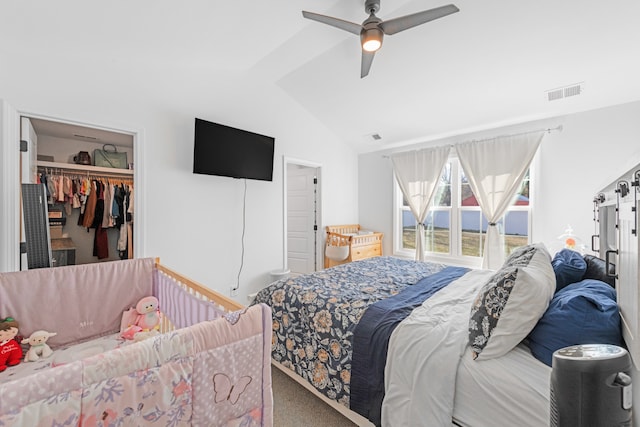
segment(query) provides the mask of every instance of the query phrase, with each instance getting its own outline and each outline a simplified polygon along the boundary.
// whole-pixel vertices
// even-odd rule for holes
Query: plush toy
[[[20,363],[23,353],[20,343],[15,339],[18,333],[19,323],[11,317],[7,317],[3,319],[0,319],[0,372],[4,371],[9,366],[14,366]]]
[[[135,324],[140,327],[142,331],[159,330],[160,326],[160,319],[159,302],[157,298],[153,296],[149,296],[141,299],[136,305],[136,309],[139,314],[137,317]]]
[[[159,309],[159,303],[157,297],[149,296],[141,299],[137,304],[135,309],[131,308],[123,313],[123,318],[121,324],[121,336],[126,339],[138,341],[149,337],[158,334],[160,326],[161,315]]]
[[[29,343],[30,347],[25,356],[24,360],[25,362],[32,361],[36,361],[40,359],[49,357],[53,352],[52,350],[46,342],[51,337],[57,335],[57,333],[53,333],[43,330],[39,330],[32,333],[29,337],[22,340],[23,344]]]

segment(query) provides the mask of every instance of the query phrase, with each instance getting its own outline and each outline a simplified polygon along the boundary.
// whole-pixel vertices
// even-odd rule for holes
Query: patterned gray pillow
[[[485,360],[504,355],[526,337],[546,310],[555,290],[556,283],[550,256],[543,244],[534,244],[518,248],[507,258],[502,268],[494,274],[479,292],[471,309],[469,328],[469,344],[472,350],[472,357],[477,360]]]

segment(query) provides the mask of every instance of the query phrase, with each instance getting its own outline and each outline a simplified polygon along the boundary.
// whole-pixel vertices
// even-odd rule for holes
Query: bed
[[[0,314],[5,321],[9,315],[19,321],[19,333],[25,336],[38,328],[57,332],[46,341],[54,354],[32,362],[23,361],[0,372],[0,426],[61,426],[72,425],[95,426],[137,425],[188,426],[272,426],[272,407],[270,351],[271,341],[271,310],[265,305],[245,307],[160,264],[157,260],[148,258],[5,273],[0,274]],[[128,340],[121,338],[122,315],[139,300],[150,295],[158,298],[162,322],[140,339]]]
[[[544,337],[541,341],[534,332],[550,310],[557,295],[556,271],[578,262],[583,256],[572,251],[552,257],[541,243],[518,248],[498,271],[474,270],[437,263],[415,261],[383,256],[352,262],[302,276],[278,280],[258,293],[253,303],[265,303],[272,308],[273,330],[272,356],[274,363],[360,426],[474,426],[518,425],[535,427],[549,424],[549,389],[550,365],[545,362],[553,348]],[[580,289],[586,267],[582,263],[570,282]],[[613,287],[601,282],[597,286],[610,300]],[[616,344],[621,344],[618,316]],[[612,299],[615,315],[610,309],[607,315],[615,317],[617,307]]]

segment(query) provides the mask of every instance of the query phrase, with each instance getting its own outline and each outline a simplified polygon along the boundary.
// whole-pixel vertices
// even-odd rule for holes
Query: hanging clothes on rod
[[[109,246],[107,234],[107,230],[111,228],[118,228],[117,249],[119,259],[133,258],[132,243],[133,204],[130,199],[133,193],[133,180],[130,175],[124,176],[118,173],[92,174],[88,172],[84,174],[76,170],[67,170],[55,168],[39,168],[39,181],[45,185],[47,189],[48,203],[53,204],[63,204],[68,217],[75,208],[79,210],[77,225],[87,229],[87,233],[94,228],[93,255],[100,260],[109,258]]]

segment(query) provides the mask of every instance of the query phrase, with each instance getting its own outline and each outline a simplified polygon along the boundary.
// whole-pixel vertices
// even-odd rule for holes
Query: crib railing
[[[155,267],[159,275],[159,281],[167,280],[170,284],[171,289],[166,289],[159,293],[167,295],[164,299],[159,294],[160,308],[163,314],[159,332],[168,332],[200,321],[209,320],[245,308],[243,305],[163,265],[156,259]]]
[[[326,226],[326,231],[332,233],[340,234],[341,235],[358,234],[361,228],[359,224],[348,224],[344,225],[332,225]]]

